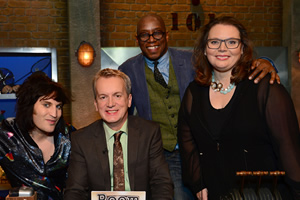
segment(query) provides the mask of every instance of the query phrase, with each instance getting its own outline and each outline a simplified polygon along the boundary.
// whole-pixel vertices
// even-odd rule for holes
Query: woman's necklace
[[[226,94],[228,93],[234,88],[235,84],[236,83],[230,83],[228,87],[227,88],[223,88],[223,84],[221,82],[217,81],[215,81],[214,74],[213,70],[212,73],[212,77],[211,88],[216,92],[220,92],[222,94]]]

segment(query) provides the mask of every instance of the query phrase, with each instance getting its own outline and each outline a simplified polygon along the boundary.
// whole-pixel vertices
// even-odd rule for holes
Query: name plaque
[[[146,192],[144,191],[92,191],[91,194],[91,200],[146,200]]]

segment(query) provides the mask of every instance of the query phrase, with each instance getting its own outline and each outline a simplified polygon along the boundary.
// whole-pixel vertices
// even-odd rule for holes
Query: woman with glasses
[[[234,18],[225,16],[213,20],[204,27],[194,49],[194,65],[196,69],[196,78],[188,87],[184,96],[179,113],[178,126],[178,138],[182,162],[183,180],[193,191],[199,199],[270,199],[281,196],[282,199],[300,199],[300,149],[299,126],[291,98],[283,86],[276,83],[272,85],[268,84],[269,77],[262,79],[259,84],[255,84],[247,78],[251,72],[251,64],[254,58],[253,47],[246,30],[242,24]]]

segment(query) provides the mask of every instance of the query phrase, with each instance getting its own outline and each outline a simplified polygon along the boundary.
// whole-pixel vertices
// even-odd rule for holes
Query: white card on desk
[[[146,200],[146,192],[144,191],[92,191],[91,194],[91,200]]]

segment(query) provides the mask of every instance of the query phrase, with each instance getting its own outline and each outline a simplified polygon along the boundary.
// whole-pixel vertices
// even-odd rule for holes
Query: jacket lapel
[[[133,100],[133,104],[135,104],[137,108],[141,108],[138,111],[139,115],[146,119],[150,120],[152,119],[152,115],[151,111],[150,102],[147,84],[146,82],[145,67],[145,62],[144,58],[142,54],[138,54],[136,61],[134,62],[132,67],[134,70],[131,77],[132,85],[133,91],[132,89]]]
[[[96,128],[94,136],[95,136],[94,142],[93,146],[94,145],[96,152],[97,157],[98,159],[94,161],[96,162],[100,162],[101,167],[103,176],[99,180],[104,179],[105,189],[109,191],[111,190],[111,182],[109,165],[108,154],[107,146],[104,128],[103,127],[103,121],[101,120],[100,119],[99,124]],[[100,174],[102,173],[97,173]]]
[[[138,159],[137,154],[139,147],[140,143],[139,145],[140,130],[141,131],[135,122],[135,120],[131,117],[129,117],[128,120],[128,163],[128,167],[130,186],[131,190],[134,190],[135,188],[135,172],[137,160]]]

